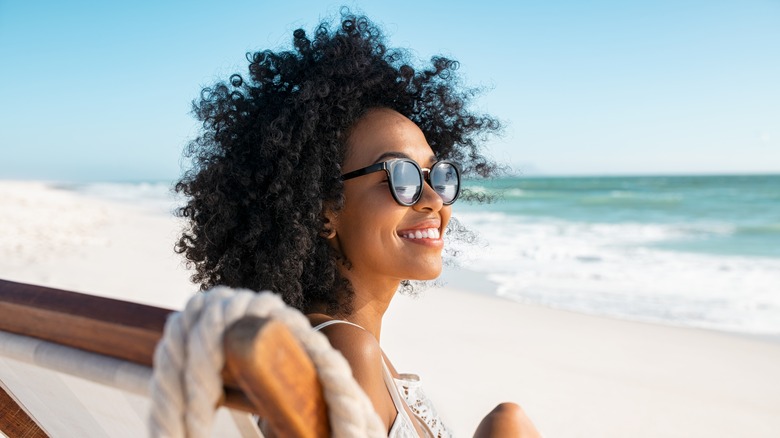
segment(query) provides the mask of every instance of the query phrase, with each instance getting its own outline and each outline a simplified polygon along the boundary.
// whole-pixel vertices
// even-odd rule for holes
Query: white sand
[[[396,298],[387,316],[381,343],[399,370],[420,373],[428,391],[445,419],[461,436],[469,436],[483,414],[500,401],[516,401],[522,405],[547,437],[780,437],[780,344],[726,334],[605,319],[523,305],[477,293],[447,288],[427,291],[421,299]],[[91,199],[37,183],[0,181],[0,278],[46,285],[179,309],[196,288],[188,283],[188,274],[171,248],[179,229],[177,220],[119,204]],[[462,272],[456,285],[465,289],[480,281],[464,281]]]
[[[68,191],[51,189],[42,183],[0,181],[0,279],[33,283],[171,308],[180,308],[197,288],[188,282],[189,275],[182,263],[182,257],[174,253],[173,246],[181,227],[179,219],[134,208],[129,204],[103,201]]]

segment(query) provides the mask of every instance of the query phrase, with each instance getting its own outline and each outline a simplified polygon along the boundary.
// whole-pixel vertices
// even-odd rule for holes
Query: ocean
[[[738,175],[732,176],[670,176],[502,178],[490,181],[471,181],[466,184],[471,190],[489,193],[496,197],[494,204],[457,204],[454,216],[479,235],[477,244],[463,250],[459,265],[483,274],[497,285],[497,293],[508,299],[589,314],[774,337],[780,336],[780,175]]]
[[[459,255],[448,261],[469,271],[476,272],[495,284],[495,293],[507,299],[588,314],[780,338],[780,175],[746,175],[738,176],[528,177],[465,182],[466,188],[495,195],[495,202],[485,204],[455,203],[452,215],[477,236],[471,245],[452,240],[446,244],[459,250]],[[130,203],[151,211],[169,215],[177,203],[170,191],[170,182],[68,184],[61,187],[93,196]]]

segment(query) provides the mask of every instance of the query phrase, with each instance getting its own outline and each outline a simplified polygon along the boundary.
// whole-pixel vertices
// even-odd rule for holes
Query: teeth
[[[410,239],[421,239],[425,238],[434,239],[438,239],[440,236],[439,230],[435,228],[430,228],[430,229],[410,231],[402,235],[402,237]]]

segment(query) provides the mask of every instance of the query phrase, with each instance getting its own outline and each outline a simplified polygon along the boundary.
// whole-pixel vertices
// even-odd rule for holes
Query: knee
[[[498,416],[512,418],[522,418],[526,416],[526,415],[521,406],[516,403],[512,402],[505,402],[498,405],[491,411],[489,415],[493,415]]]
[[[537,438],[540,436],[537,430],[522,408],[517,403],[507,402],[498,405],[485,417],[478,427],[474,437],[503,437],[507,436],[529,438]]]

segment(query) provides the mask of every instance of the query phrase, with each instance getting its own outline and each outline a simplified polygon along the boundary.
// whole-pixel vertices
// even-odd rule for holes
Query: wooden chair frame
[[[326,405],[314,365],[298,342],[282,323],[252,317],[243,319],[229,327],[223,338],[226,362],[222,375],[225,386],[222,404],[233,409],[255,413],[266,420],[268,436],[300,437],[326,437],[330,432]],[[42,340],[148,367],[152,366],[154,350],[162,335],[166,319],[172,311],[152,306],[4,280],[0,280],[0,331]],[[0,387],[0,428],[9,438],[47,436],[10,395]]]

